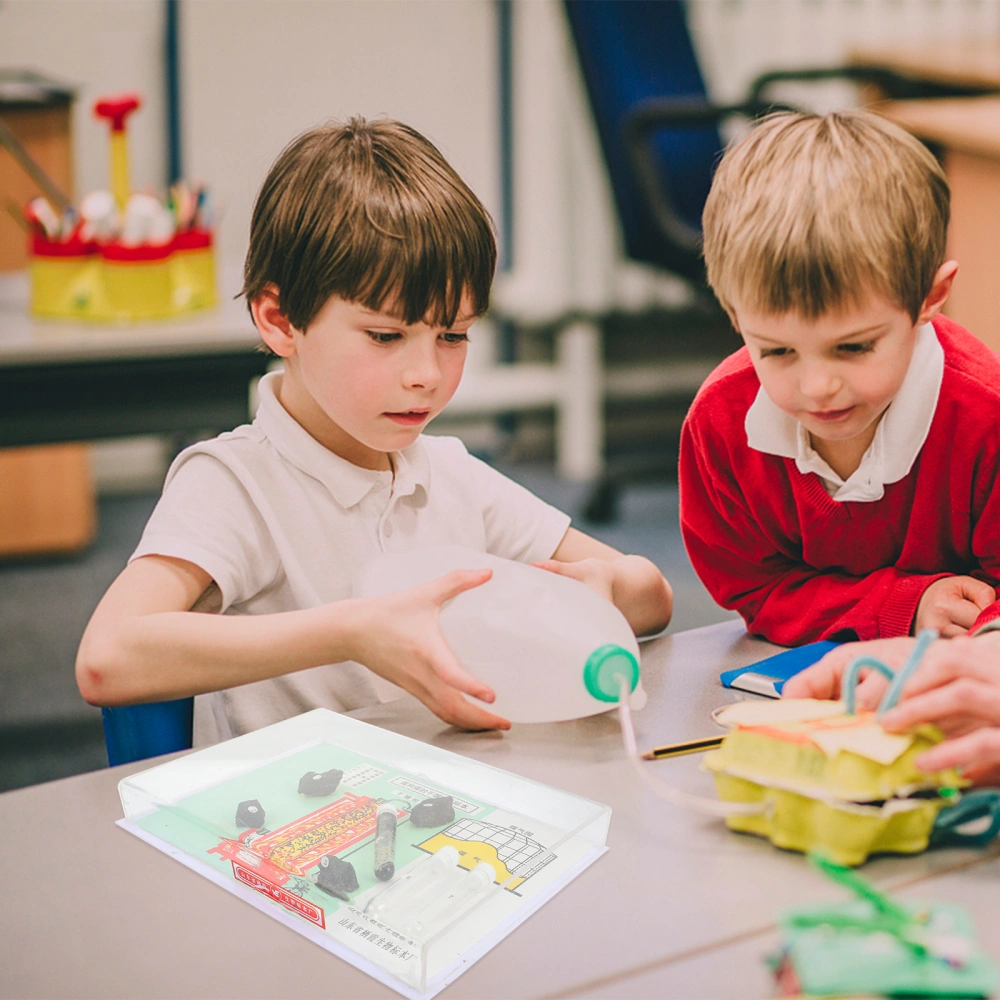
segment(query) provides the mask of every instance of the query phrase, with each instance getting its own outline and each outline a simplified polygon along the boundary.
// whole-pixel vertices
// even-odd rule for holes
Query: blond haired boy
[[[495,694],[458,664],[437,628],[443,602],[489,578],[489,571],[456,572],[420,588],[379,598],[351,599],[356,572],[380,551],[454,543],[543,566],[583,581],[614,601],[638,633],[660,629],[671,617],[671,590],[652,562],[620,553],[569,527],[569,518],[468,454],[458,439],[425,437],[421,432],[449,401],[461,377],[471,325],[486,310],[497,255],[491,220],[480,202],[428,140],[399,122],[358,120],[312,130],[292,142],[272,166],[253,213],[244,291],[263,342],[284,362],[283,372],[264,376],[255,422],[183,451],[169,471],[163,493],[132,559],[97,607],[81,642],[77,662],[78,687],[92,704],[115,705],[196,696],[195,745],[221,740],[316,707],[348,710],[412,693],[446,721],[471,728],[508,728],[509,723],[485,709]]]
[[[726,153],[716,174],[704,213],[705,256],[710,284],[746,344],[711,374],[692,406],[683,431],[680,466],[681,526],[690,559],[717,602],[742,614],[749,631],[788,646],[815,640],[902,636],[927,626],[952,636],[997,613],[995,588],[1000,574],[1000,365],[996,356],[961,327],[940,315],[959,266],[944,257],[950,193],[939,164],[917,140],[872,113],[854,112],[826,115],[771,115]]]

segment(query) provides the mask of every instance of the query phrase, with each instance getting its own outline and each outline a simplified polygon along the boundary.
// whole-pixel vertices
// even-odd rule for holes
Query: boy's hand
[[[994,588],[983,582],[968,576],[952,576],[938,579],[926,589],[919,603],[914,620],[914,633],[926,628],[934,628],[945,638],[963,635],[973,624],[981,612],[996,600]]]
[[[838,699],[842,697],[841,685],[844,672],[852,660],[862,655],[875,656],[896,671],[901,667],[912,650],[916,639],[901,637],[843,644],[832,650],[816,663],[788,680],[784,686],[782,697],[793,698]],[[872,709],[876,708],[889,682],[879,673],[873,670],[863,670],[856,692],[857,703],[860,707]]]
[[[573,562],[565,562],[552,559],[531,564],[535,567],[576,580],[588,586],[608,601],[613,602],[615,570],[613,564],[608,560],[592,557]]]
[[[468,730],[510,729],[509,721],[467,701],[462,693],[489,703],[495,700],[494,691],[463,669],[445,642],[439,627],[439,617],[442,604],[463,592],[486,582],[492,574],[491,570],[459,570],[416,588],[375,598],[357,600],[355,660],[414,695],[445,722]]]

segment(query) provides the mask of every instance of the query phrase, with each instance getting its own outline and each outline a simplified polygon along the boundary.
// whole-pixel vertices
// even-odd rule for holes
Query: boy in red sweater
[[[1000,489],[994,489],[1000,467],[1000,359],[961,327],[940,315],[959,266],[944,258],[950,199],[947,183],[937,162],[915,138],[873,114],[850,112],[823,116],[786,114],[772,115],[725,154],[703,213],[708,280],[746,345],[720,365],[701,388],[683,428],[680,465],[681,527],[691,562],[716,601],[742,615],[749,631],[786,646],[826,639],[900,637],[929,626],[950,637],[997,613],[995,588],[1000,578]]]

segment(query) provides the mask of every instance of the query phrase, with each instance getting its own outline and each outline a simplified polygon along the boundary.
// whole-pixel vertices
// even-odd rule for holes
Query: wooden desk
[[[721,821],[678,809],[650,796],[626,763],[614,714],[569,723],[517,726],[508,734],[457,732],[410,698],[353,713],[360,719],[612,806],[609,852],[447,988],[444,998],[594,997],[762,997],[770,994],[762,957],[773,943],[775,916],[787,907],[842,898],[802,857],[727,831]],[[0,838],[7,861],[1,909],[4,931],[0,938],[0,997],[337,997],[388,1000],[398,995],[112,824],[122,815],[116,788],[119,779],[150,764],[145,762],[0,795]],[[724,690],[717,681],[720,670],[758,660],[775,648],[747,637],[737,620],[652,641],[643,648],[643,671],[650,704],[635,717],[639,746],[714,733],[709,711],[723,703],[754,697]],[[973,903],[983,933],[994,916],[995,896],[979,889],[998,852],[950,849],[908,857],[884,857],[866,864],[864,873],[886,888],[915,885],[913,894]],[[714,794],[696,755],[649,764],[655,775],[690,792]],[[1000,946],[995,933],[987,942],[996,957]]]
[[[945,312],[996,351],[1000,351],[1000,214],[1000,96],[891,102],[877,106],[875,110],[919,137],[943,149],[943,164],[952,192],[952,212],[948,238],[948,256],[959,261],[960,270]],[[998,70],[1000,74],[1000,55],[998,51]]]

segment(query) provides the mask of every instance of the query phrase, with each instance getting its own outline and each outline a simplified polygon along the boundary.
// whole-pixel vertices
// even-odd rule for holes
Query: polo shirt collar
[[[345,509],[354,506],[386,481],[387,473],[359,467],[332,452],[315,439],[287,412],[277,397],[283,374],[279,371],[265,374],[259,382],[259,406],[254,423],[281,456],[306,474],[323,483],[337,503]],[[417,501],[425,497],[429,488],[430,464],[420,437],[414,443],[402,451],[390,453],[393,469],[392,480],[394,497],[414,494]]]
[[[795,460],[797,468],[804,474],[815,473],[823,479],[832,498],[838,501],[872,502],[882,498],[885,486],[904,478],[910,471],[927,437],[935,413],[944,370],[944,353],[932,324],[926,323],[918,329],[913,355],[902,385],[878,424],[875,435],[858,468],[847,480],[842,479],[812,448],[807,431],[801,423],[778,408],[761,387],[744,420],[748,446],[755,450]]]

